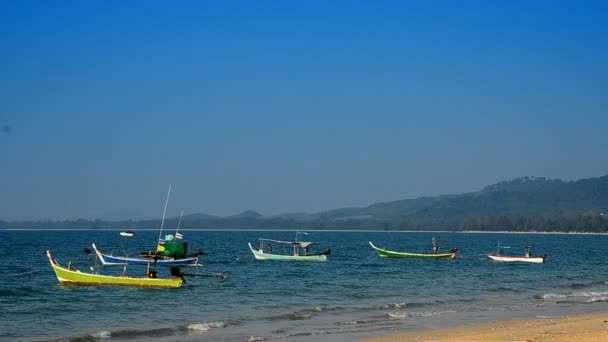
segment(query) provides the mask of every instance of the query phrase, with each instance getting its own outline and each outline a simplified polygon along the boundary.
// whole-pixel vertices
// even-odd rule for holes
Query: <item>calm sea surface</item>
[[[158,231],[138,231],[134,238],[121,238],[116,231],[1,231],[0,256],[0,341],[100,341],[349,341],[357,338],[410,330],[500,319],[548,317],[608,310],[608,265],[605,255],[608,248],[608,235],[498,234],[370,232],[314,232],[305,238],[321,243],[318,249],[332,248],[328,263],[256,262],[247,247],[247,241],[256,246],[259,237],[287,240],[294,239],[294,232],[182,231],[191,251],[203,248],[208,255],[202,257],[205,272],[224,272],[228,276],[223,281],[210,277],[187,278],[187,286],[179,289],[151,289],[60,286],[46,259],[45,250],[50,248],[61,265],[71,260],[76,268],[85,271],[96,261],[82,251],[94,242],[104,251],[120,254],[123,248],[132,255],[145,250],[153,250]],[[399,251],[430,252],[432,236],[447,241],[443,248],[459,247],[460,258],[455,260],[380,259],[367,243],[369,239],[379,246]],[[534,254],[550,254],[546,264],[517,264],[492,262],[483,253],[494,252],[497,241],[513,248],[504,252],[522,255],[525,246],[532,243]],[[126,271],[131,275],[143,275],[145,268],[132,266]],[[123,268],[104,268],[101,273],[115,273]]]

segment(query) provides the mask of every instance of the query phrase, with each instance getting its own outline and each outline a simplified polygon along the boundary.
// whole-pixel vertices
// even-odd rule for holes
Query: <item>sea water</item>
[[[255,261],[247,246],[248,241],[256,248],[260,237],[282,240],[294,240],[294,231],[182,231],[191,252],[203,248],[206,254],[201,259],[204,265],[199,271],[225,274],[224,280],[213,277],[188,277],[186,286],[179,289],[157,289],[63,286],[59,285],[44,253],[49,248],[57,261],[64,265],[69,261],[83,272],[98,264],[93,255],[85,252],[94,241],[103,252],[132,255],[155,249],[159,231],[140,231],[132,238],[119,237],[118,231],[3,231],[0,252],[0,340],[5,341],[295,341],[348,341],[363,337],[391,334],[395,332],[506,319],[547,317],[605,311],[608,298],[608,264],[605,257],[608,235],[560,234],[490,234],[430,232],[311,232],[298,238],[318,242],[317,251],[331,247],[332,253],[325,263],[267,262]],[[369,247],[368,241],[391,250],[414,252],[432,252],[432,237],[446,241],[441,249],[459,248],[459,258],[452,260],[382,259]],[[484,253],[494,252],[499,240],[506,254],[523,255],[525,245],[533,245],[533,254],[549,254],[545,264],[501,263],[489,260]],[[130,276],[142,276],[146,267],[130,266],[126,271]],[[125,271],[122,267],[104,267],[99,272],[115,274]],[[185,272],[196,273],[195,269],[186,267]],[[275,244],[274,253],[283,251]],[[170,272],[161,268],[160,276]]]

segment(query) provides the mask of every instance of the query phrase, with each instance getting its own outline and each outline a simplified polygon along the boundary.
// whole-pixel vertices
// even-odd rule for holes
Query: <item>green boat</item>
[[[380,257],[385,258],[409,258],[432,259],[452,259],[456,257],[456,250],[454,249],[447,253],[418,253],[400,252],[392,251],[375,246],[371,241],[368,241],[371,247],[377,252]]]
[[[184,281],[180,275],[172,278],[139,277],[117,276],[108,276],[91,273],[86,273],[73,269],[70,262],[67,268],[62,266],[52,257],[51,252],[47,249],[47,256],[54,272],[60,284],[65,285],[98,286],[98,285],[117,286],[139,287],[162,288],[178,288],[184,285]],[[148,274],[155,275],[155,272],[148,272]]]
[[[309,242],[288,241],[265,239],[259,238],[260,246],[258,250],[254,249],[250,242],[248,245],[256,260],[261,261],[265,261],[269,260],[276,261],[293,261],[316,262],[323,262],[327,261],[327,257],[331,252],[330,248],[320,253],[313,254],[309,254],[309,248],[315,243]],[[272,245],[273,243],[285,246],[290,246],[290,249],[293,249],[293,254],[289,251],[281,253],[273,253]],[[264,244],[267,244],[267,248],[265,252],[264,248]]]

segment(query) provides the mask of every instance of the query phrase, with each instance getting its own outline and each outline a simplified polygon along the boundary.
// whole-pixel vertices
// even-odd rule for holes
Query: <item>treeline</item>
[[[410,217],[396,221],[372,219],[312,219],[304,220],[288,218],[231,218],[199,219],[181,223],[181,229],[230,229],[289,230],[411,230],[421,231],[436,230],[461,231],[516,231],[520,232],[533,231],[580,232],[608,233],[608,218],[602,214],[593,214],[570,217],[541,218],[521,217],[514,218],[506,216],[471,216],[460,220],[419,218]],[[117,221],[85,220],[81,219],[70,221],[10,222],[0,221],[0,229],[129,229],[133,230],[142,229],[159,229],[161,220],[131,221]],[[177,218],[170,218],[165,221],[165,228],[175,228],[177,224]]]
[[[493,217],[472,217],[462,220],[459,226],[459,230],[492,231],[498,230],[515,231],[546,231],[569,232],[583,232],[608,233],[608,218],[604,215],[598,214],[596,215],[581,215],[574,217],[542,218],[527,218],[523,217],[515,218],[511,218],[503,216]]]

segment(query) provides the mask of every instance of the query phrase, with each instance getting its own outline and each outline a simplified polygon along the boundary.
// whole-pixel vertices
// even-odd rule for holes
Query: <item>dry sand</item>
[[[364,339],[361,341],[372,342],[439,341],[465,342],[482,341],[538,342],[542,341],[551,342],[608,342],[608,312],[602,313],[558,318],[500,321],[490,323],[474,324],[449,328],[444,328],[417,332],[396,334],[392,336]]]

